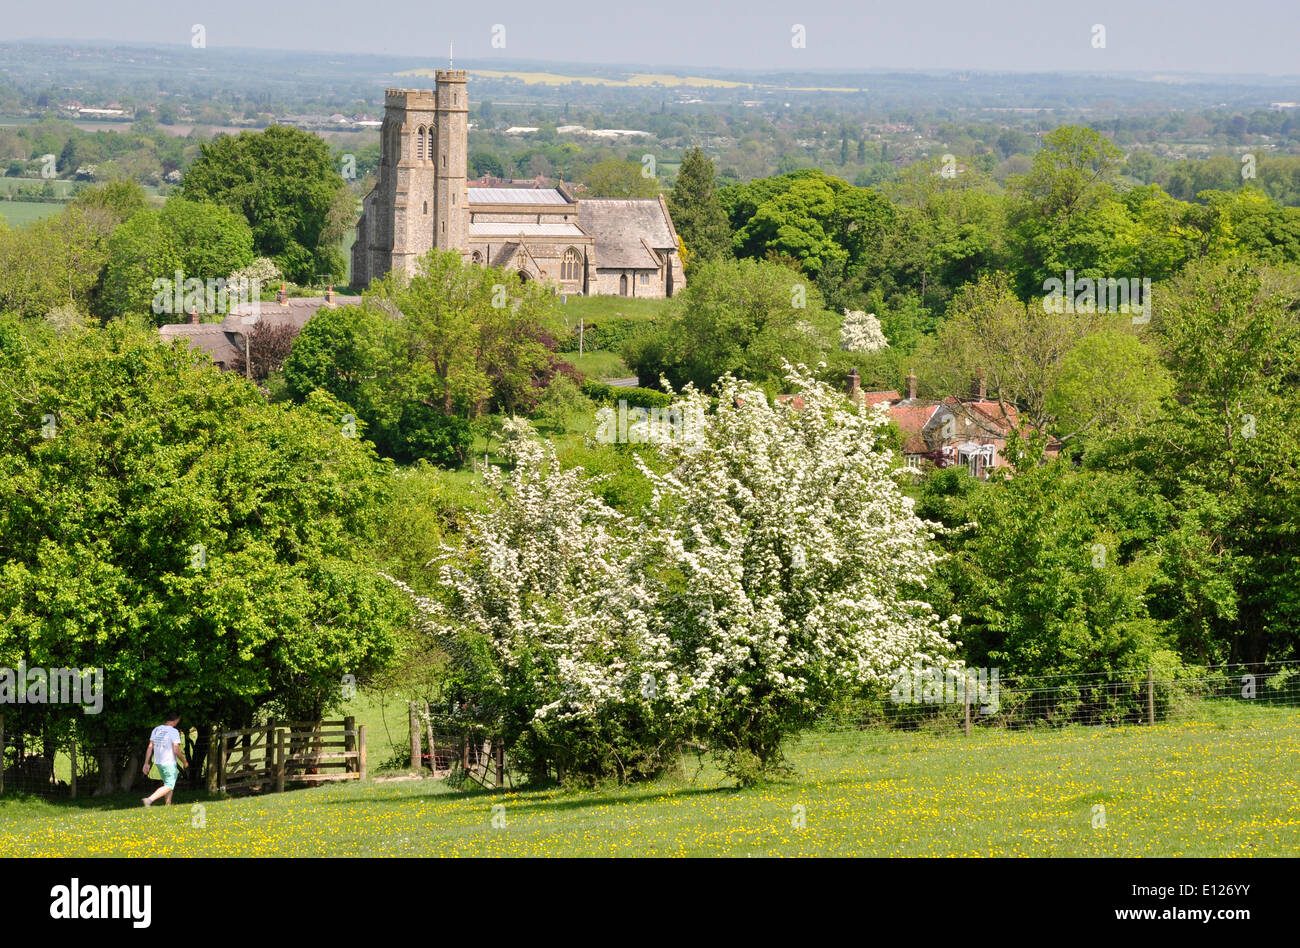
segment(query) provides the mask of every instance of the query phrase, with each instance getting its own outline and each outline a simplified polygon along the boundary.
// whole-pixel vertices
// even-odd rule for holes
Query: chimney
[[[334,293],[332,285],[330,285],[327,290],[325,296],[325,301],[327,305],[334,305]]]
[[[972,386],[972,397],[981,400],[986,399],[987,395],[986,381],[984,371],[981,369],[976,371]]]
[[[284,305],[287,301],[287,291],[283,282],[279,291],[278,291],[276,300],[278,304]]]
[[[860,378],[857,368],[852,368],[848,375],[848,388],[847,392],[850,399],[856,401],[860,395]]]
[[[917,377],[914,371],[910,370],[906,380],[906,398],[911,400],[916,398],[917,390]]]
[[[188,315],[188,322],[192,325],[198,325],[200,321],[196,306],[192,306],[190,312]]]

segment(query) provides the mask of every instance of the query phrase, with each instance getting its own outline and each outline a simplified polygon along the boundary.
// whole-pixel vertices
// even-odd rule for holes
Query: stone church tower
[[[353,281],[362,286],[396,268],[413,275],[416,261],[432,249],[464,249],[468,241],[468,217],[466,179],[468,140],[468,108],[465,70],[436,71],[436,90],[386,90],[385,114],[381,130],[381,157],[376,186],[363,202],[363,216],[369,226],[358,231],[358,245],[353,252]]]
[[[391,271],[414,276],[419,260],[434,249],[458,252],[467,263],[516,272],[520,279],[543,282],[564,295],[604,294],[651,298],[672,296],[685,285],[679,242],[665,199],[578,199],[562,184],[552,187],[502,187],[468,180],[468,90],[465,70],[438,69],[433,90],[387,89],[381,130],[381,158],[373,190],[365,197],[352,251],[351,284],[359,290]]]

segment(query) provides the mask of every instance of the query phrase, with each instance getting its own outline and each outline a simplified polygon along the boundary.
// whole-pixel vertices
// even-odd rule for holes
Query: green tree
[[[1112,328],[1098,330],[1079,340],[1063,359],[1047,392],[1046,407],[1055,435],[1064,440],[1102,436],[1109,432],[1137,430],[1156,422],[1162,412],[1164,400],[1173,392],[1173,381],[1153,348],[1133,333]]]
[[[319,388],[348,404],[365,423],[379,448],[398,460],[425,458],[447,466],[465,461],[470,443],[469,424],[491,409],[511,414],[531,411],[557,366],[541,324],[556,304],[552,294],[538,283],[522,283],[516,273],[467,265],[456,252],[433,252],[421,261],[418,273],[408,281],[392,274],[371,284],[360,304],[322,312],[310,321],[298,338],[284,368],[287,392],[300,401]]]
[[[1300,523],[1300,482],[1294,461],[1300,454],[1300,410],[1295,388],[1300,377],[1300,325],[1294,317],[1300,301],[1300,283],[1294,273],[1242,262],[1206,260],[1189,266],[1158,298],[1151,327],[1163,360],[1175,380],[1175,390],[1158,422],[1101,446],[1093,463],[1112,469],[1138,469],[1178,512],[1177,527],[1169,542],[1172,551],[1160,599],[1177,627],[1183,649],[1209,659],[1241,661],[1276,660],[1295,657],[1300,619],[1300,582],[1294,550]]]
[[[105,317],[150,313],[159,291],[155,281],[165,281],[170,288],[170,303],[153,315],[159,323],[173,321],[183,311],[184,282],[193,279],[204,281],[221,279],[253,262],[253,234],[246,221],[231,209],[211,203],[171,198],[160,212],[143,208],[116,229],[108,240],[107,264],[96,309]],[[177,271],[182,275],[182,286],[175,287]],[[207,312],[206,301],[196,305],[200,312]]]
[[[783,385],[785,360],[816,364],[823,352],[838,349],[839,316],[824,309],[820,294],[805,276],[780,264],[743,259],[703,263],[678,300],[678,308],[669,322],[629,341],[624,358],[645,382],[656,383],[662,373],[676,389],[688,383],[707,390],[724,374],[772,386]]]
[[[1160,568],[1159,542],[1167,527],[1168,510],[1162,499],[1142,490],[1133,476],[1075,471],[1060,461],[1039,466],[1021,463],[1014,477],[978,485],[961,467],[938,472],[925,482],[917,514],[961,529],[943,540],[952,554],[937,570],[951,599],[934,602],[938,610],[960,612],[963,656],[971,666],[1000,666],[1005,674],[1042,675],[1146,670],[1170,644],[1167,628],[1148,608],[1148,597]]]
[[[493,154],[489,152],[478,151],[471,154],[469,159],[470,173],[472,177],[477,178],[486,174],[500,178],[505,176],[505,170],[499,159]]]
[[[0,322],[0,492],[23,501],[0,508],[0,661],[11,667],[21,659],[47,667],[104,668],[104,713],[90,716],[68,708],[67,720],[85,747],[99,747],[103,791],[112,790],[123,761],[115,749],[138,738],[163,705],[178,705],[206,738],[206,724],[237,728],[267,714],[309,719],[339,704],[343,674],[363,682],[391,658],[408,612],[369,563],[367,547],[388,477],[364,441],[346,436],[336,404],[319,395],[306,406],[268,405],[244,379],[217,370],[183,344],[160,347],[153,332],[119,322],[62,336]],[[26,725],[9,717],[9,730]]]
[[[340,240],[353,215],[350,197],[327,144],[317,135],[288,127],[273,126],[261,132],[243,132],[237,136],[222,136],[205,145],[183,180],[183,194],[189,200],[217,202],[243,215],[252,229],[257,255],[271,257],[291,281],[304,284],[313,283],[319,274],[340,280],[345,272]]]
[[[1046,404],[1067,353],[1095,326],[1100,327],[1106,316],[1046,311],[1041,303],[1026,305],[1016,296],[1007,273],[982,276],[956,293],[935,337],[925,339],[919,352],[920,378],[927,392],[938,397],[967,392],[976,373],[983,373],[989,393],[1019,407],[1033,426],[1044,427],[1052,420]]]
[[[59,214],[34,223],[22,229],[7,230],[0,221],[0,311],[36,317],[44,316],[59,307],[71,306],[84,313],[89,312],[98,282],[107,259],[109,235],[114,227],[114,216],[104,208],[70,204]]]
[[[587,187],[587,195],[591,197],[616,198],[649,198],[657,196],[659,189],[656,177],[646,177],[642,172],[643,166],[637,163],[616,158],[610,158],[597,162],[582,178]]]
[[[1089,278],[1140,275],[1123,272],[1141,238],[1127,208],[1117,198],[1114,185],[1123,156],[1119,149],[1092,129],[1065,125],[1043,137],[1043,147],[1035,156],[1029,173],[1011,180],[1010,249],[1020,293],[1027,297],[1040,291],[1045,278],[1063,279],[1067,268]]]
[[[698,263],[730,256],[731,236],[727,218],[717,198],[715,187],[713,162],[698,147],[686,152],[668,200],[674,226],[686,248],[691,268]]]

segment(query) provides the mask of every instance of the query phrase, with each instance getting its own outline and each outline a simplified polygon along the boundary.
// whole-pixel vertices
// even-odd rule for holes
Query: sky
[[[32,2],[10,3],[0,23],[0,42],[38,39],[190,45],[195,24],[203,25],[208,50],[223,46],[429,56],[441,66],[453,41],[457,59],[479,68],[519,60],[737,69],[909,69],[971,71],[1057,71],[1295,75],[1300,72],[1300,0],[965,0],[586,0],[483,0],[449,3],[436,0],[155,0],[62,0],[56,5]],[[801,25],[805,43],[794,45]]]

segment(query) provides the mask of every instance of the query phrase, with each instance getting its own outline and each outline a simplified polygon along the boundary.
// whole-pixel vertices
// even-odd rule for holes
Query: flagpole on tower
[[[453,68],[454,64],[454,41],[451,41],[449,48],[449,69]]]

